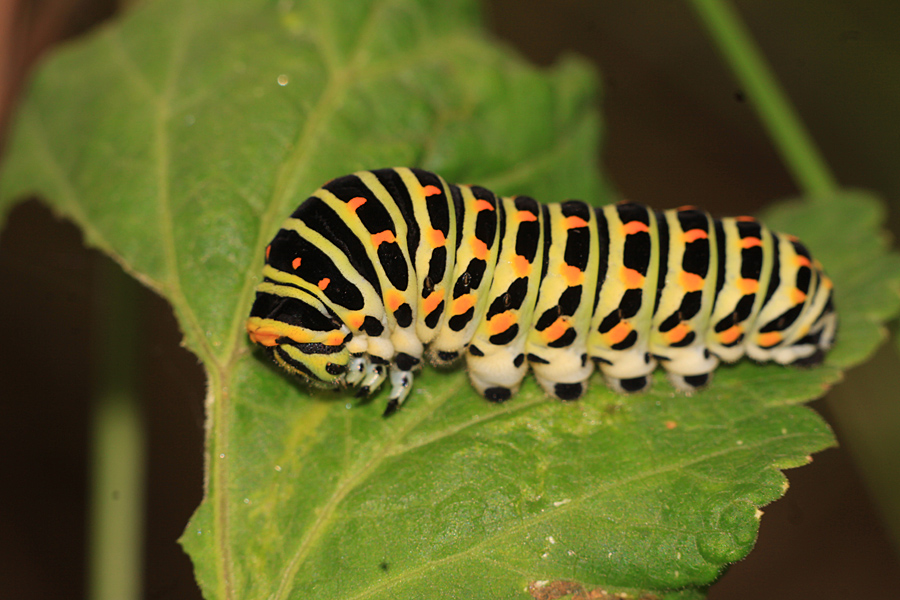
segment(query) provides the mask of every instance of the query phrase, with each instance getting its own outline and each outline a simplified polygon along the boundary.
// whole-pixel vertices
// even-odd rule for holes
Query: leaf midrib
[[[317,516],[298,545],[296,550],[281,575],[278,589],[270,600],[280,600],[290,591],[296,572],[326,528],[338,506],[348,494],[364,481],[389,457],[393,455],[392,450],[412,431],[432,416],[433,412],[438,409],[449,399],[455,395],[457,387],[450,387],[424,410],[417,411],[415,419],[411,419],[402,426],[395,429],[378,451],[354,473],[344,479],[338,484],[326,503],[316,510]]]

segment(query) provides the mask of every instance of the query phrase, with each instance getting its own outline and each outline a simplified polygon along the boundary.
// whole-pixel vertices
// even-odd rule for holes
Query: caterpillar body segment
[[[598,365],[608,385],[620,393],[641,391],[649,385],[649,376],[658,365],[651,348],[652,320],[659,282],[659,262],[661,247],[658,231],[658,216],[645,206],[633,203],[621,203],[595,210],[598,220],[598,241],[600,248],[600,263],[598,269],[596,298],[588,343],[591,357]]]
[[[527,333],[526,358],[540,385],[549,393],[566,400],[581,396],[584,384],[595,368],[588,355],[588,342],[597,289],[597,273],[601,259],[597,233],[597,221],[592,208],[579,201],[568,201],[561,204],[551,204],[546,207],[547,217],[545,221],[549,239],[558,241],[545,246],[547,258],[545,270],[542,277],[531,327]]]
[[[527,196],[500,197],[479,186],[451,185],[432,172],[399,168],[360,172],[328,182],[298,207],[266,249],[266,261],[247,327],[251,340],[264,348],[285,370],[326,386],[355,386],[360,396],[369,396],[389,378],[391,389],[386,415],[403,404],[423,357],[440,366],[465,356],[472,385],[486,398],[497,403],[513,396],[530,367],[546,392],[565,401],[580,398],[596,365],[612,389],[626,393],[645,389],[655,368],[662,365],[677,388],[688,391],[704,386],[720,361],[733,362],[746,355],[757,361],[810,364],[820,362],[833,343],[836,327],[831,281],[797,239],[773,232],[751,217],[716,219],[693,206],[658,212],[631,202],[595,208],[577,200],[543,206]]]

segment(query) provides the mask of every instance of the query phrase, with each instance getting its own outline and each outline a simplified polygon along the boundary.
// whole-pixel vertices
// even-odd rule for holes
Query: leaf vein
[[[407,423],[393,431],[378,453],[373,454],[371,459],[337,485],[334,492],[324,505],[318,510],[317,516],[283,571],[278,589],[271,600],[283,599],[292,587],[294,576],[305,558],[321,535],[338,506],[350,492],[366,480],[391,455],[391,449],[410,432],[427,420],[433,412],[453,396],[453,390],[448,390],[428,406],[428,411],[423,407]]]

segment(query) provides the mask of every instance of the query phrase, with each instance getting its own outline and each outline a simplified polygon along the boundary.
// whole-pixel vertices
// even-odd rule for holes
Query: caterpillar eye
[[[831,282],[803,245],[788,235],[776,233],[752,217],[716,218],[693,206],[659,212],[637,203],[624,202],[597,208],[576,200],[542,206],[527,195],[501,198],[483,187],[449,185],[436,174],[417,169],[399,168],[363,171],[332,180],[301,204],[266,248],[266,264],[247,326],[252,340],[265,348],[284,369],[324,385],[347,385],[368,398],[387,380],[391,387],[387,415],[396,411],[407,397],[424,353],[440,367],[465,354],[472,385],[490,401],[501,402],[513,396],[529,369],[549,395],[569,402],[581,396],[595,367],[614,391],[637,394],[651,386],[653,371],[660,365],[676,387],[690,394],[708,384],[717,364],[748,358],[785,364],[819,364],[833,343],[837,326]]]

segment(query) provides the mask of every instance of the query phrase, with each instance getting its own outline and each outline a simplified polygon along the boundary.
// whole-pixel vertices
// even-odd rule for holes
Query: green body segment
[[[527,196],[499,197],[482,187],[452,185],[428,171],[399,168],[360,172],[327,182],[294,212],[266,249],[266,264],[247,326],[252,340],[265,348],[279,365],[316,383],[357,386],[361,395],[369,395],[390,377],[392,389],[387,412],[393,411],[405,400],[424,355],[435,364],[449,364],[464,355],[474,388],[491,401],[504,401],[514,394],[530,367],[546,392],[565,401],[580,397],[596,364],[612,388],[623,393],[646,389],[654,368],[662,366],[679,389],[690,391],[705,384],[720,361],[733,362],[744,356],[783,364],[819,362],[833,343],[836,327],[831,281],[796,238],[772,232],[752,217],[717,219],[693,207],[657,212],[633,202],[593,208],[578,200],[543,206]]]

